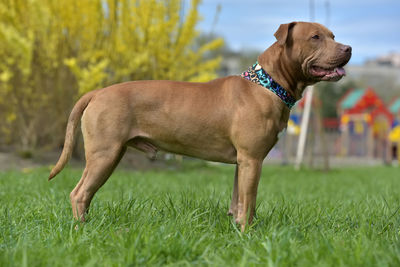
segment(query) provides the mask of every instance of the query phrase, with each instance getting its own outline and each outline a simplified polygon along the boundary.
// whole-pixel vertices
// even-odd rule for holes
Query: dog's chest
[[[279,133],[281,133],[285,131],[287,127],[287,121],[285,122],[281,121],[279,124],[279,130],[278,128]]]

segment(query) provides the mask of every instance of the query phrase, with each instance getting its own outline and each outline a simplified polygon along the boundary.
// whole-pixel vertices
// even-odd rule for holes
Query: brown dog
[[[262,86],[239,76],[230,76],[205,83],[196,83],[169,81],[142,81],[128,82],[89,92],[78,101],[71,112],[67,127],[64,148],[58,162],[51,172],[49,180],[58,174],[66,164],[71,154],[76,130],[80,118],[85,147],[86,165],[81,179],[70,195],[74,218],[84,221],[84,216],[95,193],[107,180],[129,146],[147,153],[149,157],[155,157],[157,149],[212,161],[236,164],[236,170],[232,201],[229,211],[244,230],[247,222],[251,223],[254,215],[257,191],[263,160],[277,141],[277,134],[287,126],[290,109],[278,95]],[[296,100],[301,98],[304,88],[319,81],[338,81],[345,73],[343,67],[351,58],[351,47],[335,42],[331,31],[317,23],[294,22],[281,25],[275,34],[277,41],[258,57],[258,61],[262,68]]]

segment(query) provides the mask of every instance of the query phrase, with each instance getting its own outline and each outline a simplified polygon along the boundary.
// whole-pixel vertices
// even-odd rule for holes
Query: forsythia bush
[[[195,40],[198,34],[195,28],[200,18],[198,12],[199,0],[192,0],[190,8],[183,9],[180,0],[0,0],[0,145],[14,144],[21,150],[32,150],[42,147],[52,148],[62,143],[64,136],[64,130],[68,114],[77,97],[88,91],[108,85],[129,80],[152,79],[162,79],[196,81],[206,81],[216,77],[216,72],[221,58],[209,58],[208,52],[216,49],[222,45],[222,39],[216,39],[201,45]]]

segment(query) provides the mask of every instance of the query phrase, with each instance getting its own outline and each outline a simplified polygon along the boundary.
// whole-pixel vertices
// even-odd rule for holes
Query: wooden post
[[[391,141],[390,141],[388,137],[386,140],[385,157],[385,163],[387,164],[391,164],[393,160],[392,153],[393,153],[392,149],[392,145],[393,146]]]
[[[373,158],[374,154],[374,146],[375,148],[373,134],[373,129],[372,125],[371,125],[368,130],[367,143],[367,157],[371,159]]]
[[[400,139],[397,143],[397,149],[396,147],[397,157],[398,163],[400,166]]]
[[[318,134],[320,143],[321,152],[323,159],[323,169],[324,171],[328,171],[330,167],[329,166],[329,151],[328,144],[326,141],[324,129],[322,111],[321,113],[321,108],[318,104],[318,106],[315,113],[316,117],[317,129]],[[316,93],[318,92],[317,90]]]
[[[309,121],[309,125],[307,130],[308,132],[306,140],[309,140],[307,141],[306,142],[307,148],[305,148],[305,152],[308,158],[308,166],[310,169],[314,168],[314,160],[315,152],[314,148],[318,143],[316,142],[316,138],[317,136],[315,132],[315,115],[314,117],[311,113],[310,117],[311,121]]]
[[[349,155],[349,130],[348,123],[344,123],[342,126],[341,141],[341,156],[345,157]]]

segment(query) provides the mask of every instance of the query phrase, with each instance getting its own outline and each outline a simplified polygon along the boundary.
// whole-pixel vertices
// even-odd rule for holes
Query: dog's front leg
[[[262,160],[257,159],[247,156],[238,156],[238,210],[236,221],[238,223],[241,225],[241,231],[244,231],[247,223],[250,225],[252,222],[255,211],[257,190],[261,172],[262,164]]]
[[[228,213],[229,216],[234,216],[235,220],[237,217],[238,213],[238,165],[236,164],[234,180],[233,189],[232,198],[230,206]]]

